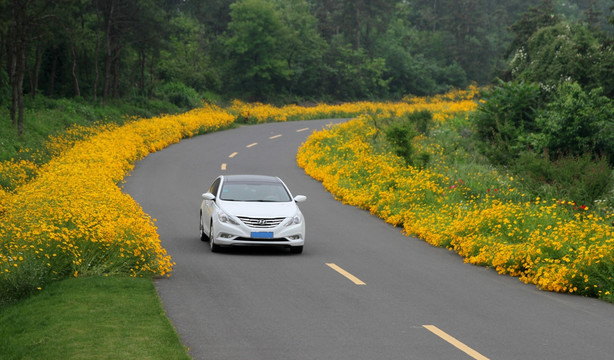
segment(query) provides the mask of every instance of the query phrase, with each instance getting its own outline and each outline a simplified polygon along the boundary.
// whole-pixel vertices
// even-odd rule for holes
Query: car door
[[[211,200],[203,199],[202,205],[201,209],[203,218],[203,226],[205,234],[209,234],[212,215],[215,210],[216,205],[215,203],[215,199]],[[222,179],[219,176],[212,184],[208,192],[212,194],[217,198],[218,194],[218,190]]]

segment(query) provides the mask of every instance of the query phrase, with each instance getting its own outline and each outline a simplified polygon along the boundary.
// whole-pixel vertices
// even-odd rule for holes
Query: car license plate
[[[252,232],[251,235],[252,238],[265,239],[269,239],[273,238],[273,232]]]

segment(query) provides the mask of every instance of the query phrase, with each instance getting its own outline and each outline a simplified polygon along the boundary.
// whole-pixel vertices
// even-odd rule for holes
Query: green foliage
[[[129,116],[151,117],[163,113],[174,113],[180,110],[174,104],[161,100],[150,100],[144,97],[111,101],[105,106],[81,98],[69,99],[52,99],[39,95],[34,99],[26,97],[26,107],[24,124],[25,130],[23,135],[17,135],[17,130],[11,123],[7,109],[0,108],[0,161],[13,159],[20,160],[29,160],[40,164],[46,162],[52,155],[45,145],[48,137],[57,134],[74,125],[81,125],[88,126],[96,122],[106,122],[122,124]]]
[[[388,90],[388,80],[382,78],[386,68],[385,59],[377,57],[371,59],[363,49],[356,50],[349,44],[343,42],[341,37],[335,37],[332,41],[327,51],[324,55],[324,59],[328,66],[324,68],[323,79],[326,91],[338,99],[347,100],[353,100],[363,98],[378,98],[384,96]]]
[[[426,110],[404,114],[400,119],[396,119],[383,130],[387,140],[391,143],[394,153],[403,158],[408,166],[424,167],[429,162],[430,158],[428,153],[417,153],[413,143],[413,139],[420,134],[427,135],[432,121],[432,113]]]
[[[517,82],[502,83],[485,92],[475,115],[476,131],[484,154],[495,164],[506,164],[512,161],[520,151],[526,147],[525,136],[535,130],[535,120],[540,103],[540,90],[539,85],[533,83]]]
[[[544,1],[538,6],[530,6],[510,28],[514,38],[511,42],[506,52],[506,57],[511,55],[518,56],[517,52],[522,51],[527,47],[527,44],[532,35],[540,29],[546,27],[554,25],[561,21],[561,17],[554,13],[554,8],[551,1]]]
[[[280,52],[288,66],[289,77],[283,88],[284,94],[295,94],[299,96],[313,96],[317,94],[322,94],[322,75],[324,65],[321,60],[328,45],[318,30],[318,20],[311,12],[311,6],[309,0],[275,0],[279,17],[283,25],[285,33]]]
[[[475,115],[476,132],[480,149],[494,164],[508,167],[526,179],[526,187],[535,195],[569,199],[588,204],[605,196],[612,186],[612,170],[608,163],[614,154],[614,102],[602,95],[599,88],[585,92],[577,82],[563,82],[548,96],[551,100],[545,103],[541,98],[539,85],[533,83],[511,82],[501,84],[486,93]]]
[[[388,80],[388,93],[394,96],[402,97],[404,94],[427,95],[443,92],[450,86],[464,88],[467,84],[467,76],[464,69],[450,56],[443,56],[442,49],[444,45],[437,41],[437,35],[418,31],[401,18],[390,22],[388,30],[376,42],[377,54],[385,60],[385,69],[383,77]],[[425,48],[441,48],[431,54],[424,54]]]
[[[513,171],[522,177],[524,187],[534,196],[561,199],[567,201],[573,201],[579,205],[590,206],[597,200],[606,199],[614,183],[612,169],[605,157],[596,158],[591,154],[561,156],[553,161],[548,157],[529,152],[523,152],[513,166]]]
[[[177,16],[172,18],[169,24],[171,31],[170,39],[160,53],[158,67],[153,70],[159,72],[159,79],[165,82],[181,82],[201,92],[205,89],[219,91],[221,86],[219,76],[219,72],[216,68],[212,66],[212,60],[210,55],[204,47],[208,45],[205,41],[205,31],[195,18],[185,13],[179,13]],[[153,83],[148,86],[154,86]]]
[[[267,0],[241,0],[231,5],[231,16],[232,20],[228,25],[229,35],[224,42],[231,57],[229,71],[233,76],[230,83],[232,90],[241,92],[256,100],[262,100],[272,93],[281,91],[280,83],[288,80],[291,73],[286,62],[282,56],[282,51],[287,32],[280,18],[279,14],[271,2]]]
[[[547,104],[544,111],[537,117],[536,122],[540,129],[540,136],[536,137],[533,145],[538,149],[546,149],[551,154],[561,154],[580,155],[586,153],[601,154],[614,161],[614,103],[609,99],[601,95],[600,89],[596,89],[587,93],[576,82],[564,82],[556,90],[552,101]]]
[[[402,122],[398,123],[394,123],[387,128],[385,132],[386,137],[393,147],[394,152],[399,156],[403,158],[408,165],[412,165],[415,151],[412,141],[414,137],[418,134],[415,129],[413,124],[406,122]]]
[[[198,107],[201,101],[201,98],[197,91],[181,82],[168,82],[156,89],[155,93],[157,97],[165,100],[183,109],[192,109]]]
[[[526,46],[519,52],[510,65],[514,76],[528,81],[539,82],[548,86],[554,86],[563,80],[577,81],[584,87],[591,89],[601,86],[600,68],[603,67],[602,62],[607,57],[610,62],[613,56],[603,51],[599,38],[587,26],[573,25],[561,22],[555,25],[539,29],[529,39]]]

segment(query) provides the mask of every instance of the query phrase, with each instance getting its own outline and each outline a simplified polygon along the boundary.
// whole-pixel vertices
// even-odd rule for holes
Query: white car
[[[203,200],[200,211],[200,236],[202,241],[209,241],[211,250],[215,252],[224,246],[281,246],[288,247],[292,253],[302,253],[305,240],[305,220],[296,203],[305,201],[306,197],[302,195],[292,196],[287,186],[277,177],[257,175],[222,175],[215,180],[208,191],[202,195]]]

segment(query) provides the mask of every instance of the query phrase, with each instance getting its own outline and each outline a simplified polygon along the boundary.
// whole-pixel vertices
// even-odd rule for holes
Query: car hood
[[[225,201],[219,201],[218,206],[225,212],[230,215],[237,216],[265,218],[282,217],[289,217],[294,216],[297,211],[297,206],[293,201],[287,202],[247,202]]]

